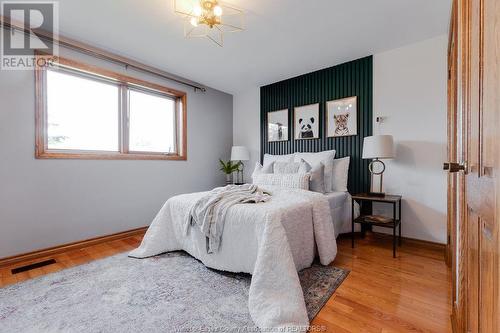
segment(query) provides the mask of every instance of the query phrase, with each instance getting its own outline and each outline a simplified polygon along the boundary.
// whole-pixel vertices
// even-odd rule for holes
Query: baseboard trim
[[[403,240],[407,241],[429,245],[440,249],[444,251],[446,251],[446,244],[430,241],[418,239],[406,237],[402,237]]]
[[[33,260],[58,254],[68,251],[79,249],[98,244],[121,239],[144,234],[148,227],[141,227],[134,229],[125,231],[108,235],[101,236],[84,240],[68,243],[52,247],[21,254],[3,258],[0,258],[0,267],[12,265],[20,262]]]
[[[414,243],[418,243],[437,248],[437,249],[445,251],[446,249],[446,244],[429,241],[406,237],[402,236],[404,237],[401,237],[403,241],[408,241]],[[370,233],[380,236],[390,238],[392,239],[392,234],[388,234],[384,233],[371,231]],[[352,233],[345,233],[338,236],[346,237],[350,237]],[[362,232],[355,232],[355,235],[362,235]]]

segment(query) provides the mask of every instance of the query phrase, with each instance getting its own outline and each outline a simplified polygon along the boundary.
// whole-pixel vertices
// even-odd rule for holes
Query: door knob
[[[444,163],[443,168],[443,170],[446,170],[450,172],[451,173],[455,173],[461,171],[466,171],[466,163],[460,164],[461,163],[456,163],[451,162],[447,163]]]

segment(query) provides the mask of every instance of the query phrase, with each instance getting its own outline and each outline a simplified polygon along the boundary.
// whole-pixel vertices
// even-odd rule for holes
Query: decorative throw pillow
[[[294,156],[294,154],[282,155],[277,155],[265,154],[264,156],[263,165],[266,166],[274,162],[289,162],[287,163],[293,162]]]
[[[274,162],[274,164],[273,169],[275,174],[283,174],[298,173],[300,168],[301,164],[300,162],[290,162],[292,163],[284,162]]]
[[[260,185],[273,185],[282,187],[287,188],[301,189],[305,190],[309,190],[310,173],[302,174],[297,173],[295,174],[258,174],[253,177],[253,184]]]
[[[347,186],[348,180],[348,173],[350,161],[350,157],[348,156],[340,159],[335,159],[333,163],[333,191],[338,192],[336,191],[348,192]]]
[[[333,188],[333,161],[335,156],[336,150],[328,150],[330,151],[325,151],[314,153],[295,153],[295,161],[297,162],[303,159],[313,167],[320,163],[324,163],[324,174],[325,192],[332,192]]]
[[[271,174],[273,169],[273,166],[274,162],[264,167],[258,162],[256,162],[254,170],[252,174],[252,179],[256,176],[262,174]]]
[[[324,163],[319,163],[313,167],[308,163],[302,159],[303,162],[299,170],[299,173],[303,173],[307,172],[311,174],[309,186],[309,190],[325,194],[324,171]]]

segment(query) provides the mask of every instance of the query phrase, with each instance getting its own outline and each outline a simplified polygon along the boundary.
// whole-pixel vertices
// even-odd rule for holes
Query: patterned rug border
[[[318,303],[311,311],[311,315],[309,319],[311,321],[316,317],[326,304],[332,297],[351,272],[350,270],[342,268],[335,266],[330,266],[338,270],[342,271],[342,272],[341,276],[337,279],[335,283],[330,286],[324,296],[321,302]]]

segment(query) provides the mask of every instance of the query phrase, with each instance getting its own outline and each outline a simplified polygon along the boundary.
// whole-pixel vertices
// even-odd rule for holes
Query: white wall
[[[374,116],[380,115],[388,117],[380,129],[383,134],[393,134],[397,145],[397,158],[388,162],[384,182],[386,191],[404,195],[403,212],[403,236],[444,243],[446,242],[446,175],[441,170],[441,164],[446,158],[446,83],[447,73],[446,58],[447,36],[443,36],[413,44],[397,49],[374,55]],[[233,132],[235,144],[248,146],[251,150],[252,160],[247,169],[247,180],[255,162],[259,159],[260,143],[260,100],[259,87],[234,95]],[[384,211],[381,207],[376,206],[375,211]],[[378,132],[379,128],[374,124],[374,133]]]
[[[244,92],[234,95],[233,104],[234,102],[233,121],[233,137],[234,145],[242,145],[247,147],[250,151],[251,160],[245,162],[244,176],[246,181],[250,181],[250,177],[256,162],[260,160],[260,88],[257,87]]]
[[[446,161],[447,87],[447,35],[439,37],[375,55],[374,60],[374,117],[382,116],[387,118],[378,126],[374,121],[374,134],[393,134],[396,144],[396,158],[386,162],[387,169],[384,175],[385,191],[389,193],[399,193],[403,195],[403,234],[408,237],[446,243],[446,175],[442,170],[442,163]]]
[[[228,159],[232,142],[232,96],[209,88],[206,93],[195,93],[192,88],[153,78],[148,79],[187,92],[187,107],[188,161],[134,161],[118,160],[110,161],[88,160],[38,160],[34,158],[35,131],[34,126],[34,75],[32,71],[0,71],[0,258],[60,244],[118,232],[148,225],[167,198],[176,194],[209,189],[224,184],[224,176],[218,169],[218,157]],[[118,66],[112,70],[122,70]],[[136,73],[140,78],[147,78]]]

